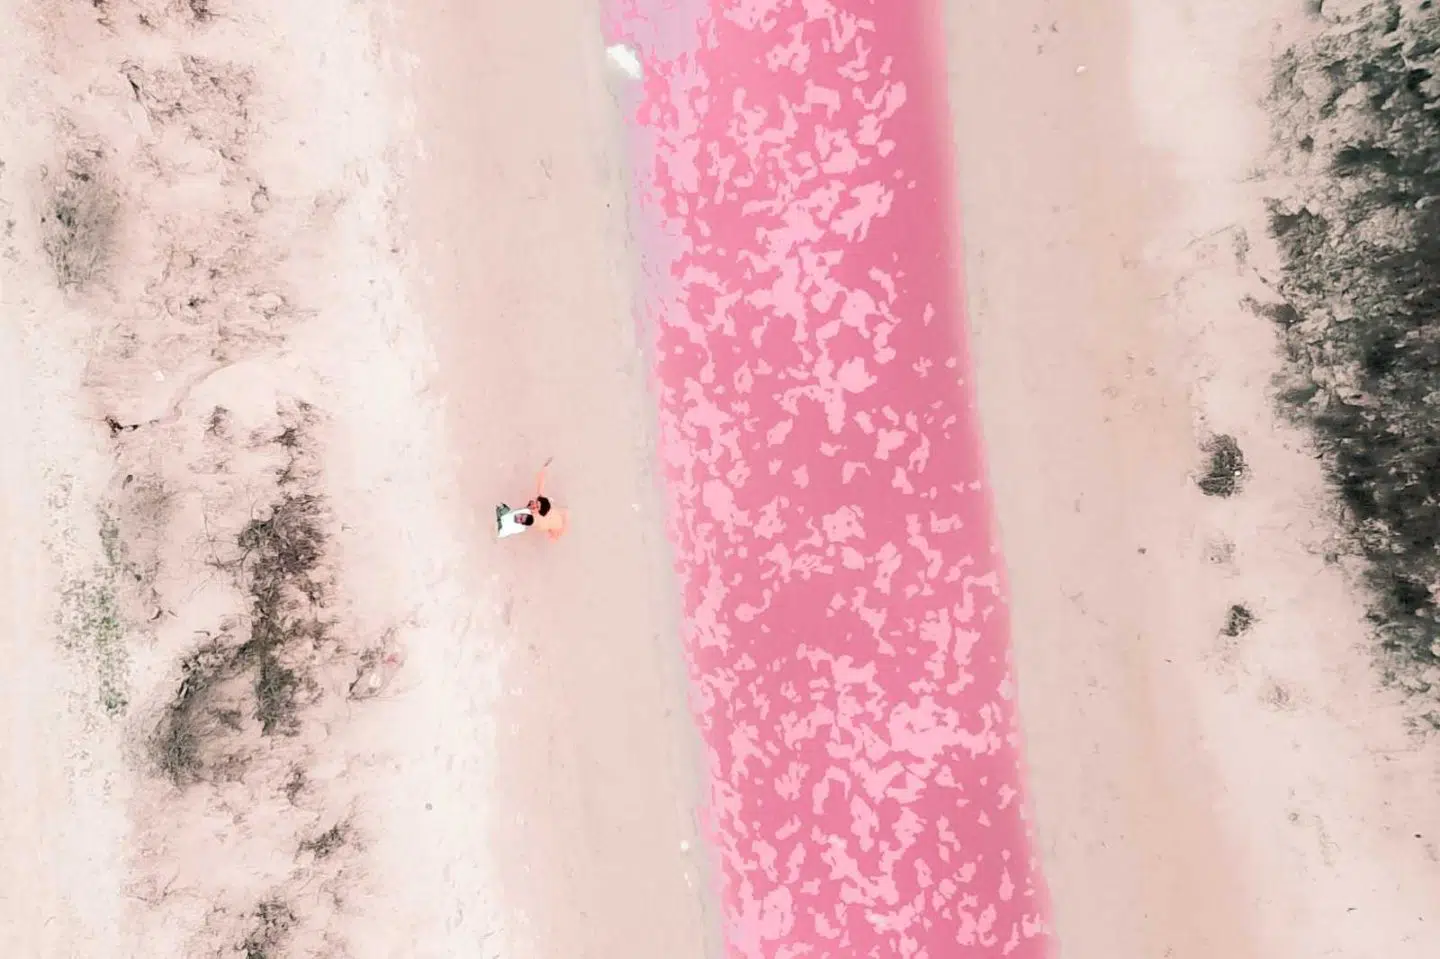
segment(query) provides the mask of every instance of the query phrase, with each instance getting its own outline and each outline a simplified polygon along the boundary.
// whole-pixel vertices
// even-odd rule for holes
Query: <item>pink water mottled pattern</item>
[[[730,954],[743,957],[1038,956],[1047,952],[1047,906],[1024,811],[1003,589],[969,388],[950,213],[948,132],[942,52],[928,34],[937,20],[929,3],[804,0],[616,0],[609,38],[635,44],[648,71],[634,119],[637,208],[651,265],[647,291],[660,410],[661,447],[681,576],[695,708],[709,752],[709,838],[718,854]]]

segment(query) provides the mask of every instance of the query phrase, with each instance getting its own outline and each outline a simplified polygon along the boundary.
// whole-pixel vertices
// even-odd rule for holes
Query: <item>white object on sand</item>
[[[614,44],[607,47],[606,54],[609,61],[632,79],[639,80],[643,72],[641,63],[637,55],[629,46],[622,44]]]

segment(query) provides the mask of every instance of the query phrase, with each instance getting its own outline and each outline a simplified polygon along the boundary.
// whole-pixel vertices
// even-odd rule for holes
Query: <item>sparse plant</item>
[[[244,959],[278,959],[278,951],[296,923],[296,915],[286,902],[278,898],[272,898],[260,903],[251,914],[251,929],[241,944]]]
[[[297,804],[299,798],[308,785],[308,777],[303,766],[297,764],[291,767],[289,776],[284,785],[283,790],[288,802],[292,805]]]
[[[104,559],[108,567],[117,571],[121,569],[124,561],[123,546],[121,542],[119,523],[113,513],[107,510],[100,510],[98,533]]]
[[[1235,638],[1249,631],[1255,622],[1255,617],[1249,608],[1242,604],[1233,604],[1228,609],[1225,623],[1221,631],[1224,636],[1231,638]]]
[[[323,500],[313,494],[286,492],[263,514],[250,520],[234,538],[238,552],[228,559],[216,558],[210,564],[232,574],[249,597],[248,634],[239,643],[225,639],[208,642],[183,662],[180,688],[153,733],[151,748],[158,769],[181,788],[244,762],[243,753],[225,757],[214,767],[210,762],[217,741],[242,732],[246,713],[258,722],[262,735],[285,734],[296,732],[303,694],[317,688],[303,670],[303,659],[327,638],[327,623],[318,616],[325,589],[319,571],[325,545]],[[293,803],[305,786],[301,770],[284,789]],[[292,458],[302,454],[299,432],[287,450]],[[248,686],[249,696],[238,693],[242,683]],[[216,692],[233,680],[222,696]]]
[[[43,248],[50,262],[58,284],[62,289],[81,291],[103,274],[113,254],[121,205],[119,194],[103,171],[103,153],[98,150],[75,150],[68,155],[61,170],[46,178],[50,193],[40,214],[40,230]]]
[[[310,610],[298,602],[303,597],[312,607],[321,597],[321,585],[315,576],[325,540],[320,523],[322,505],[318,497],[308,494],[289,494],[274,505],[268,518],[252,520],[241,532],[236,542],[244,552],[242,562],[251,599],[249,640],[241,649],[245,658],[255,664],[256,715],[265,734],[294,730],[297,694],[304,685],[300,675],[281,658],[294,639],[313,638],[324,629]]]
[[[299,845],[299,852],[312,854],[316,860],[325,859],[345,846],[351,839],[351,827],[348,821],[341,821],[314,837],[302,841]]]
[[[222,406],[216,405],[207,418],[205,431],[207,435],[219,439],[225,439],[229,436],[232,416],[229,410]]]
[[[277,652],[270,650],[258,653],[258,667],[254,684],[255,700],[255,716],[261,723],[263,731],[268,734],[279,731],[292,732],[295,724],[296,696],[301,684],[299,677],[295,671],[279,662]]]
[[[348,696],[354,700],[365,700],[380,694],[403,662],[403,653],[390,647],[394,631],[390,630],[380,645],[373,646],[362,651],[357,662],[356,674],[349,687]]]
[[[221,727],[229,726],[227,711],[223,706],[217,708],[211,695],[221,684],[237,676],[243,666],[238,650],[221,640],[206,643],[186,657],[181,666],[181,682],[174,697],[162,715],[150,742],[151,755],[161,773],[177,786],[183,787],[200,780],[205,775],[207,744],[212,737],[222,734]]]
[[[108,715],[117,716],[125,712],[129,704],[126,679],[127,653],[125,645],[126,627],[121,615],[114,589],[114,571],[107,567],[97,568],[92,578],[74,579],[63,588],[60,617],[64,644],[90,662],[95,670],[100,705]]]
[[[1209,458],[1206,470],[1196,480],[1198,486],[1203,493],[1210,496],[1229,497],[1237,492],[1247,472],[1246,463],[1237,441],[1230,435],[1221,434],[1210,438],[1202,448]]]

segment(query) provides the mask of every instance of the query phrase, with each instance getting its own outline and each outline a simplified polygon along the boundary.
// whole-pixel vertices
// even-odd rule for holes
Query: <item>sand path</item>
[[[626,176],[618,137],[619,116],[593,2],[569,0],[549,5],[421,3],[408,8],[398,34],[416,56],[412,73],[420,158],[411,172],[410,236],[441,359],[436,389],[444,392],[461,483],[469,498],[468,534],[503,606],[505,677],[497,718],[501,789],[512,820],[501,824],[504,882],[533,920],[524,931],[542,955],[675,957],[715,954],[714,918],[704,908],[711,885],[697,831],[700,771],[679,643],[674,576],[654,476],[654,416],[630,289],[635,253],[626,224]],[[540,465],[552,456],[547,492],[572,512],[572,530],[557,544],[530,535],[498,544],[493,539],[493,505],[526,497]]]

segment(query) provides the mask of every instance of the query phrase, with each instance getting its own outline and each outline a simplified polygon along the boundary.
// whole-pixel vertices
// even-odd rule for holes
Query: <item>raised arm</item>
[[[536,482],[536,489],[535,498],[537,499],[543,495],[545,477],[548,467],[553,460],[552,456],[545,461],[537,475]]]

